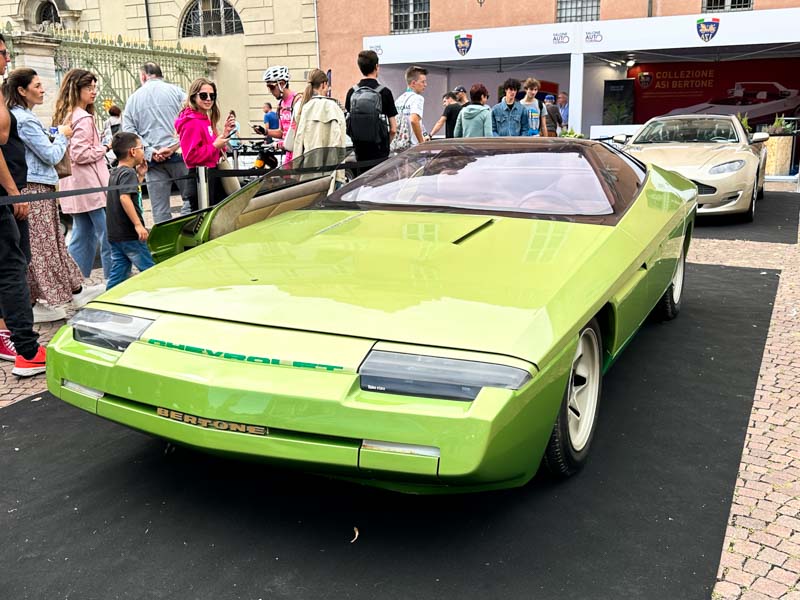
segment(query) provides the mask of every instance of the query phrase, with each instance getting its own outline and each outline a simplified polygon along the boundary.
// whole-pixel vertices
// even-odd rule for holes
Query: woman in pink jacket
[[[97,95],[97,77],[90,72],[82,69],[72,69],[65,76],[60,87],[53,118],[53,126],[68,125],[74,130],[69,146],[72,175],[61,179],[59,185],[60,191],[87,189],[108,186],[109,174],[104,157],[109,148],[101,142],[94,120],[94,102]],[[73,228],[68,250],[85,278],[90,276],[99,243],[104,276],[108,277],[111,266],[111,251],[106,232],[106,192],[91,192],[83,195],[61,198],[62,212],[73,215]]]
[[[217,103],[217,89],[215,83],[205,78],[199,78],[191,83],[184,108],[175,122],[175,127],[179,137],[183,159],[192,176],[197,177],[197,167],[201,166],[216,170],[235,125],[235,116],[229,114],[225,122],[222,134],[218,134],[217,124],[221,115]],[[209,176],[209,205],[217,204],[226,197],[220,178]],[[193,211],[198,208],[193,206]]]

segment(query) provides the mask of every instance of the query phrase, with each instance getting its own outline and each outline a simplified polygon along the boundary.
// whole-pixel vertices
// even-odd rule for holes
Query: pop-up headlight
[[[73,338],[77,341],[107,349],[122,352],[134,341],[138,340],[147,328],[152,324],[153,320],[96,309],[82,309],[68,322],[73,328]]]
[[[474,361],[380,351],[371,351],[359,370],[361,390],[464,401],[473,401],[483,387],[493,387],[509,389],[518,389],[530,379],[530,374],[526,371],[515,367]]]

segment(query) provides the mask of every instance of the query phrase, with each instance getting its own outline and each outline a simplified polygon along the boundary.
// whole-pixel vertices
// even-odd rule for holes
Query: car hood
[[[564,289],[570,278],[575,279],[615,229],[609,226],[479,215],[377,211],[316,211],[293,211],[243,229],[186,252],[110,290],[99,299],[105,302],[259,325],[362,337],[372,339],[498,353],[535,362],[562,336],[550,322],[548,307],[554,301],[568,302]],[[591,297],[592,290],[581,291],[572,286],[569,292]],[[597,281],[585,276],[580,279],[587,286],[597,286]]]
[[[680,171],[705,171],[714,166],[730,160],[734,160],[742,158],[743,145],[738,143],[670,143],[668,144],[633,144],[627,149],[634,157],[648,164],[655,164],[663,168]]]

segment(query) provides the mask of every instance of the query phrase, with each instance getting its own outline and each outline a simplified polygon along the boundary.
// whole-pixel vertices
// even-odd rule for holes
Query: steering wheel
[[[710,138],[710,141],[715,142],[727,142],[730,140],[726,137],[717,136]]]
[[[551,209],[559,213],[569,213],[571,209],[575,208],[573,199],[566,195],[558,191],[551,189],[543,189],[534,191],[524,195],[517,206],[520,208],[534,208],[539,212],[546,212]]]

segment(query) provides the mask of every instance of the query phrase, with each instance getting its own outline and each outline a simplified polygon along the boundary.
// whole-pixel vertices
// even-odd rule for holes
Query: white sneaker
[[[43,323],[57,321],[66,319],[66,312],[63,308],[55,307],[55,308],[43,303],[37,303],[33,308],[34,323]]]
[[[100,285],[88,286],[84,285],[80,293],[74,294],[72,302],[75,307],[78,308],[82,307],[101,294],[105,291],[105,285]]]

